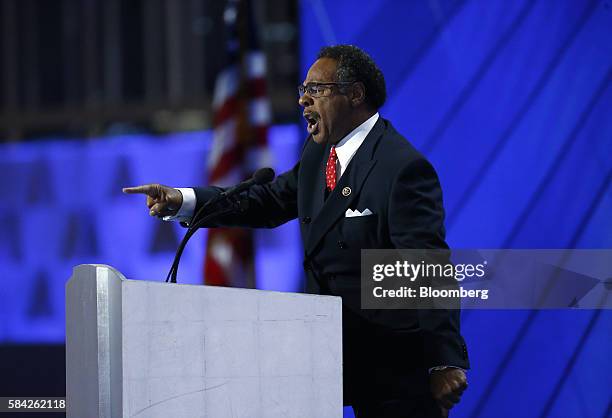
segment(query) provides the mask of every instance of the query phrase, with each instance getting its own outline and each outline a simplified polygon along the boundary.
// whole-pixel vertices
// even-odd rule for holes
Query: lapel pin
[[[351,188],[349,187],[344,187],[342,190],[342,194],[344,197],[348,197],[351,193]]]

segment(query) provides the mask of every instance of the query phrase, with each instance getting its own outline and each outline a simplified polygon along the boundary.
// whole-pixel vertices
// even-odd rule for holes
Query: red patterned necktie
[[[336,176],[337,156],[335,146],[332,146],[330,152],[326,167],[326,186],[328,191],[333,191],[336,185]]]

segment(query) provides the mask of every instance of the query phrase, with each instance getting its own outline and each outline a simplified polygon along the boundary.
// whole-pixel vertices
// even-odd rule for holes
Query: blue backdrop
[[[80,140],[51,139],[21,144],[6,144],[0,147],[0,189],[5,191],[0,206],[0,343],[44,342],[64,343],[64,287],[74,265],[85,263],[102,263],[114,266],[129,278],[164,281],[179,241],[185,231],[177,223],[161,222],[148,216],[144,197],[122,194],[121,187],[154,182],[176,186],[189,186],[206,184],[206,162],[211,140],[211,132],[195,132],[162,136],[136,135]],[[259,288],[286,291],[298,291],[301,281],[301,256],[298,225],[292,223],[273,230],[257,230],[255,237],[258,253],[256,268]],[[277,126],[271,129],[269,138],[276,172],[286,171],[295,163],[293,157],[300,141],[297,126]],[[189,242],[182,260],[178,280],[183,283],[202,283],[202,268],[206,231],[202,230]]]
[[[458,248],[612,248],[612,4],[608,1],[555,1],[551,0],[481,1],[438,0],[422,1],[376,0],[357,2],[350,0],[303,0],[300,7],[302,44],[303,76],[322,45],[351,42],[372,54],[386,76],[389,100],[380,113],[435,163],[444,189],[449,244]],[[469,374],[470,386],[453,417],[607,417],[612,414],[611,385],[612,311],[473,312],[463,313],[463,327],[473,367]]]

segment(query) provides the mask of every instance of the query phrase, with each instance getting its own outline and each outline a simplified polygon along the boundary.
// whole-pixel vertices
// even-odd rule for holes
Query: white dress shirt
[[[336,171],[339,175],[337,180],[342,176],[351,160],[370,132],[379,118],[379,114],[376,113],[352,131],[337,143],[335,147],[338,159],[337,164],[338,166]]]

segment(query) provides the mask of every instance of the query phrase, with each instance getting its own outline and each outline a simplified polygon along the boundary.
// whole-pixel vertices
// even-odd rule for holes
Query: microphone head
[[[253,178],[255,184],[260,185],[270,182],[274,179],[275,175],[274,169],[267,167],[259,169],[254,173]]]

